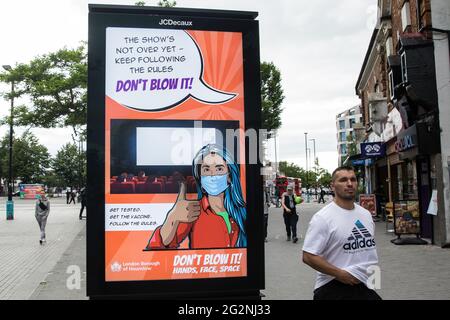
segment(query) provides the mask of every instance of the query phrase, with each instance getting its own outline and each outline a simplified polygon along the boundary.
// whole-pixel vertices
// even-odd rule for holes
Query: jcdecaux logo
[[[161,19],[159,25],[170,26],[192,26],[193,24],[193,22],[191,21],[178,21],[170,19]]]

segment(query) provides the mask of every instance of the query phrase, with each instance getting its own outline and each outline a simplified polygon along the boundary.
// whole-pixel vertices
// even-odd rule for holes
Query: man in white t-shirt
[[[375,291],[368,288],[368,280],[373,271],[370,267],[378,265],[378,259],[374,237],[375,227],[370,212],[355,203],[355,198],[357,187],[357,180],[353,167],[339,167],[333,172],[331,185],[335,194],[334,201],[327,205],[314,215],[310,222],[303,246],[303,262],[317,270],[318,274],[314,290],[314,300],[350,299],[359,300],[380,300],[381,298]]]

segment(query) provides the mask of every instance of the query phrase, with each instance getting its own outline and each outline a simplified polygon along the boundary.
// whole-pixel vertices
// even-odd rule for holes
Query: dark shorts
[[[375,291],[368,288],[362,283],[353,286],[342,283],[337,280],[333,280],[314,291],[314,300],[383,300]]]

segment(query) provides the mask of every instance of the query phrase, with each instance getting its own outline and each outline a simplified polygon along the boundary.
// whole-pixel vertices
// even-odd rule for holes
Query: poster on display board
[[[95,218],[88,222],[88,295],[93,297],[108,295],[177,295],[214,293],[220,295],[220,291],[257,292],[263,285],[264,264],[262,230],[256,226],[262,225],[261,193],[248,191],[258,190],[260,164],[256,162],[249,163],[252,142],[246,143],[247,130],[258,130],[260,122],[258,26],[255,13],[142,7],[90,5],[88,141],[88,186],[89,208],[95,209]],[[89,252],[102,252],[97,257]]]
[[[19,190],[20,198],[23,199],[35,199],[45,194],[45,188],[43,184],[19,184]]]
[[[400,201],[394,201],[394,230],[396,235],[409,234],[414,234],[419,235],[421,232],[420,213],[419,200],[404,200]]]
[[[366,209],[371,213],[372,217],[375,217],[377,214],[377,209],[376,198],[375,194],[361,194],[359,197],[359,203],[362,207]]]

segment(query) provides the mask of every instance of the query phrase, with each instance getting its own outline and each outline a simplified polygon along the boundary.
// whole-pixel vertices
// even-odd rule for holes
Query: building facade
[[[367,192],[377,194],[378,201],[391,204],[395,208],[403,209],[413,216],[408,224],[409,229],[414,227],[420,237],[429,239],[434,243],[445,246],[450,240],[448,170],[449,156],[447,145],[450,139],[448,128],[449,102],[449,74],[448,31],[450,4],[449,0],[379,0],[377,25],[372,35],[356,86],[356,94],[360,97],[366,134],[356,144],[382,143],[386,151],[382,156],[375,157],[370,164],[365,162],[365,178],[367,182]],[[429,214],[431,202],[436,200],[436,193],[439,205],[436,216]],[[440,20],[440,27],[437,31],[432,22]],[[447,153],[441,155],[441,140],[443,148]],[[444,39],[437,41],[437,33]]]
[[[337,139],[338,150],[339,160],[339,165],[343,165],[342,164],[348,156],[350,152],[351,145],[354,144],[355,134],[355,127],[358,128],[358,125],[362,123],[362,118],[361,107],[358,105],[338,114],[336,117]]]

